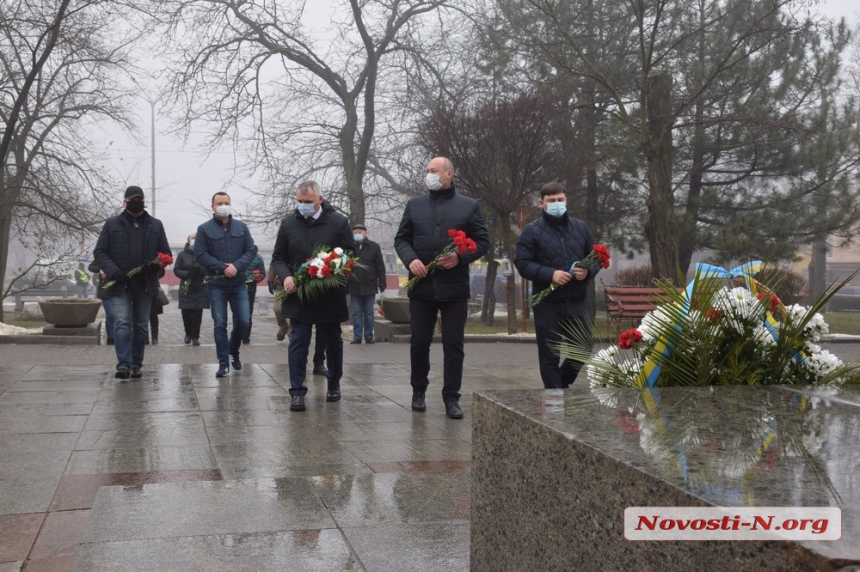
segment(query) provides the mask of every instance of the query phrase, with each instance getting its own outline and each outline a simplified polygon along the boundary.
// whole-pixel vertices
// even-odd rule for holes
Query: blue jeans
[[[111,297],[111,303],[115,319],[114,341],[117,358],[117,370],[123,369],[129,370],[134,366],[141,367],[143,362],[145,345],[148,335],[148,326],[152,297],[147,294],[143,285],[132,282],[125,293]]]
[[[102,304],[105,314],[105,329],[107,340],[110,341],[114,340],[115,334],[115,326],[116,322],[113,307],[113,303],[111,298],[102,298]]]
[[[247,287],[244,283],[228,286],[215,285],[211,283],[207,285],[212,317],[214,324],[214,336],[217,357],[219,364],[228,362],[229,356],[238,354],[244,337],[250,322],[250,311]],[[228,341],[227,330],[227,308],[228,302],[232,313],[233,327]]]
[[[288,350],[288,356],[291,387],[289,391],[290,395],[304,395],[308,392],[304,384],[306,374],[309,349],[313,325],[292,320],[292,333]],[[326,378],[330,382],[339,382],[342,376],[343,368],[343,344],[340,323],[332,322],[333,323],[316,324],[317,335],[322,337],[325,343],[327,372]]]
[[[374,334],[374,318],[375,294],[359,296],[353,295],[351,297],[353,312],[353,340],[360,341],[363,333],[366,340],[373,340]]]

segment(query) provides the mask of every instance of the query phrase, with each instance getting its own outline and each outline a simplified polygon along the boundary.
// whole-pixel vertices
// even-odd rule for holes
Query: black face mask
[[[126,207],[129,212],[133,214],[138,214],[144,211],[144,203],[140,201],[132,201],[128,202]]]

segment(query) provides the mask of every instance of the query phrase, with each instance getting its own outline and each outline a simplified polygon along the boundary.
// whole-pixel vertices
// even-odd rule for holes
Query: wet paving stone
[[[253,570],[259,572],[329,572],[333,571],[356,572],[365,570],[349,547],[342,533],[334,529],[305,529],[270,533],[217,535],[88,544],[81,545],[75,571],[82,572],[108,570],[118,572],[150,572],[154,570],[169,570],[173,572],[235,572],[241,570]]]
[[[102,542],[151,538],[283,531],[312,528],[334,528],[334,522],[308,479],[296,478],[209,482],[194,482],[146,485],[138,487],[104,487],[99,490],[84,542]]]
[[[399,572],[407,570],[417,572],[467,572],[469,568],[469,523],[465,521],[454,521],[447,523],[424,523],[370,526],[366,527],[350,527],[342,529],[351,546],[368,572]]]
[[[69,458],[70,451],[47,451],[39,452],[31,451],[26,453],[6,454],[0,465],[0,515],[46,512]]]
[[[62,556],[75,555],[79,543],[83,537],[90,512],[89,510],[73,510],[75,511],[53,512],[48,514],[30,555],[30,559],[44,559]]]
[[[370,526],[376,523],[387,524],[460,520],[468,519],[470,510],[469,483],[470,471],[449,471],[445,472],[419,472],[388,474],[329,476],[313,477],[311,481],[340,527]]]
[[[0,515],[0,553],[0,562],[9,562],[24,561],[29,553],[44,519],[45,514],[13,514],[11,515]]]
[[[182,446],[156,446],[148,448],[128,448],[73,452],[65,474],[87,474],[141,472],[168,471],[199,469],[218,469],[213,453],[207,444]]]
[[[50,507],[50,511],[64,511],[92,508],[94,502],[99,489],[104,486],[141,486],[145,484],[150,484],[195,481],[219,481],[223,479],[221,471],[216,469],[208,470],[167,471],[148,472],[103,474],[64,475],[61,479]]]
[[[432,471],[450,471],[467,470],[471,468],[471,460],[449,460],[447,461],[427,461],[384,463],[369,463],[368,466],[374,473],[392,473],[409,472]]]

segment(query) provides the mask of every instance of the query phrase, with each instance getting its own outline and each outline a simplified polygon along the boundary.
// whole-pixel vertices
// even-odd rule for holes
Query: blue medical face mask
[[[547,204],[546,212],[551,216],[555,217],[559,217],[563,216],[566,212],[566,202],[552,202]]]
[[[354,234],[354,241],[356,242],[360,242],[364,240],[364,235],[360,234]]]
[[[306,218],[311,216],[314,214],[315,208],[314,204],[298,203],[297,208],[299,212],[302,216]]]

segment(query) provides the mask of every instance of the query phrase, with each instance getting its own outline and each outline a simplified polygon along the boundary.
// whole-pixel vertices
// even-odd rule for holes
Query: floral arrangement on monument
[[[573,262],[570,267],[568,272],[572,275],[575,268],[586,268],[594,266],[604,269],[609,267],[610,259],[610,255],[607,247],[602,244],[595,244],[592,250],[583,260]],[[549,287],[539,292],[533,296],[533,305],[537,305],[549,295],[561,286],[553,282]]]
[[[464,254],[468,252],[473,253],[477,250],[477,246],[473,239],[467,237],[464,231],[453,229],[448,229],[448,235],[453,241],[445,246],[441,252],[426,266],[426,271],[428,276],[438,267],[438,263],[441,258],[453,253]],[[412,290],[421,278],[416,275],[405,283],[404,289],[408,291]]]
[[[316,300],[326,292],[346,287],[350,275],[355,268],[365,266],[357,262],[356,258],[350,255],[338,247],[333,249],[325,245],[316,247],[314,254],[293,273],[293,278],[296,284],[296,292],[301,302],[305,303]],[[284,301],[290,294],[283,289],[275,293],[275,300]]]
[[[639,326],[621,333],[616,342],[598,351],[594,357],[582,347],[583,333],[574,331],[566,331],[566,340],[554,347],[563,355],[585,363],[591,387],[640,387],[735,385],[816,385],[860,382],[860,364],[846,364],[818,344],[822,335],[830,331],[820,311],[830,298],[854,276],[829,288],[808,307],[797,304],[784,306],[772,289],[752,278],[762,265],[757,260],[730,271],[706,264],[697,265],[696,276],[684,291],[679,292],[668,280],[657,282],[671,300],[644,316]]]
[[[143,265],[133,268],[126,273],[127,278],[130,278],[139,273],[147,266],[156,265],[160,265],[162,268],[174,263],[174,261],[171,255],[164,253],[157,253],[157,257],[154,259]],[[115,285],[118,281],[113,280],[103,285],[103,289],[108,289]]]

